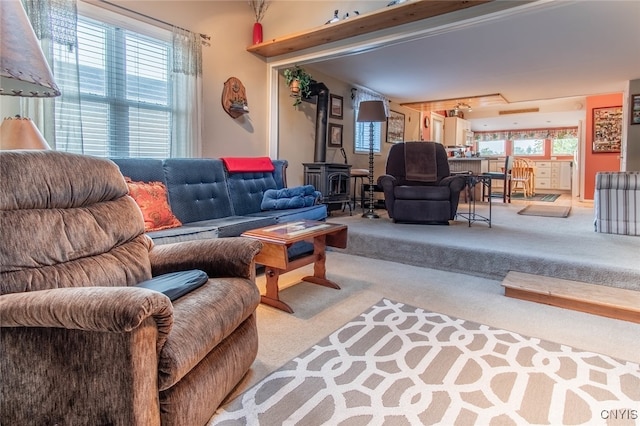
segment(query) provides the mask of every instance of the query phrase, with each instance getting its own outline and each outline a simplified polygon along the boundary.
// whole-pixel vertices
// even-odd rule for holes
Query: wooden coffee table
[[[340,289],[339,285],[326,278],[326,247],[346,248],[347,242],[347,226],[317,221],[302,220],[293,222],[279,224],[243,232],[242,236],[257,239],[263,243],[263,247],[256,257],[254,261],[265,266],[266,286],[266,294],[261,296],[261,302],[290,313],[295,312],[288,304],[280,300],[279,295],[278,279],[281,274],[288,272],[314,262],[314,275],[301,278],[304,281],[336,289]],[[308,241],[313,243],[314,250],[312,254],[289,261],[287,248],[298,241]]]

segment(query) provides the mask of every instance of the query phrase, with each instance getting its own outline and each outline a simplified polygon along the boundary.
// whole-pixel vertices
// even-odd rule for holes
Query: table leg
[[[280,273],[280,269],[269,267],[265,267],[266,285],[266,294],[261,296],[261,302],[289,313],[294,313],[293,309],[286,303],[279,299],[279,292],[278,281]]]
[[[334,282],[326,279],[326,236],[324,235],[314,238],[314,276],[307,276],[302,278],[303,281],[309,282],[331,288],[340,289],[340,286]]]

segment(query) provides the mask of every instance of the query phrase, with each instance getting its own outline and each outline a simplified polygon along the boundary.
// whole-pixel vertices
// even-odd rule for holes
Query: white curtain
[[[33,119],[47,141],[53,149],[82,151],[82,128],[78,61],[77,20],[77,6],[75,0],[25,0],[24,4],[27,14],[47,60],[52,70],[57,83],[65,88],[60,96],[53,99],[29,99],[22,103],[22,114]],[[64,68],[54,65],[54,57],[58,59],[55,63],[60,64],[65,64]],[[64,124],[55,117],[65,117]]]
[[[360,102],[364,101],[368,101],[375,100],[383,101],[385,109],[385,113],[388,118],[389,114],[389,101],[379,94],[375,92],[362,88],[356,88],[352,90],[352,107],[356,112],[359,108]]]
[[[173,31],[173,55],[172,92],[174,109],[173,114],[171,145],[171,157],[201,157],[202,151],[202,115],[203,106],[202,83],[202,41],[200,35],[174,26]]]

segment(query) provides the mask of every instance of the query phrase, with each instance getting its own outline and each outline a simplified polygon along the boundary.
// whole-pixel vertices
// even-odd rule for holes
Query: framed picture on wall
[[[331,118],[342,119],[343,117],[343,97],[336,95],[330,94],[330,107],[329,114]]]
[[[640,94],[636,94],[631,96],[631,120],[630,124],[633,125],[640,124]]]
[[[592,153],[619,153],[621,148],[622,132],[622,106],[613,107],[593,108],[593,140]]]
[[[389,115],[387,119],[387,143],[396,143],[404,141],[405,115],[402,113],[390,110]]]
[[[329,144],[328,142],[329,147],[341,148],[343,144],[343,125],[333,123],[329,123],[328,127],[329,133]]]

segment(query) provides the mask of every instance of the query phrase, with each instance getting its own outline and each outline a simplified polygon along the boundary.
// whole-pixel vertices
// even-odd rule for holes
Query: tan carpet
[[[529,205],[524,208],[517,213],[523,215],[535,216],[552,217],[565,218],[569,216],[571,210],[571,206],[558,206],[536,205]]]
[[[495,328],[383,299],[360,315],[267,377],[222,408],[212,420],[211,425],[337,424],[346,425],[383,424],[604,424],[603,413],[624,409],[635,409],[640,398],[640,365]]]

